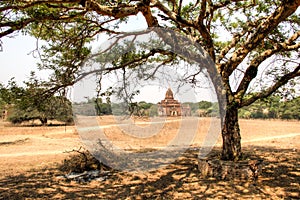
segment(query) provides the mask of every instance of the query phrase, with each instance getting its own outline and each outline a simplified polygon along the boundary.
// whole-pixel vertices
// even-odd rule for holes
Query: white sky
[[[30,36],[26,36],[21,34],[14,34],[14,37],[5,37],[1,38],[2,46],[4,51],[0,51],[0,65],[1,69],[0,78],[0,82],[4,84],[14,76],[18,83],[21,83],[29,77],[31,71],[36,71],[38,76],[45,79],[48,77],[48,73],[44,72],[38,71],[37,67],[37,63],[40,59],[33,57],[38,55],[31,54],[31,52],[36,49],[36,39]],[[120,28],[127,30],[136,30],[145,29],[146,25],[143,20],[140,16],[133,16],[128,23],[121,26]],[[98,41],[99,45],[106,41]]]
[[[29,77],[31,71],[37,71],[37,67],[36,63],[38,62],[38,58],[34,58],[34,57],[31,53],[36,47],[36,39],[32,37],[20,35],[10,38],[6,37],[1,39],[2,41],[3,50],[0,54],[0,68],[1,66],[0,81],[1,83],[6,84],[13,76],[18,83],[22,83],[26,79]],[[40,72],[36,75],[42,76],[40,77],[47,78],[47,73]]]
[[[1,39],[2,43],[3,50],[0,54],[0,68],[1,66],[0,81],[1,83],[6,85],[9,80],[14,77],[18,84],[22,84],[24,80],[28,79],[31,71],[35,71],[37,76],[42,79],[46,80],[49,75],[46,71],[39,71],[37,68],[37,64],[39,60],[38,56],[31,53],[36,49],[36,39],[29,36],[25,36],[21,34],[15,34],[15,37],[5,37]],[[155,103],[159,101],[164,97],[166,89],[164,88],[158,88],[156,89],[152,87],[141,88],[139,97],[135,100],[140,101],[144,100],[146,101]],[[120,27],[123,30],[133,31],[136,30],[142,30],[147,28],[144,18],[138,15],[138,16],[131,17],[130,21]],[[193,101],[206,100],[211,100],[211,94],[204,94],[205,92],[201,91],[201,97],[195,97],[198,99],[193,99]],[[103,37],[101,37],[102,41],[96,41],[95,47],[99,47],[103,42],[104,44]],[[177,96],[177,99],[185,102],[190,100]],[[81,95],[82,99],[85,95],[83,91]],[[175,90],[174,92],[176,97]],[[176,88],[172,88],[173,90]]]

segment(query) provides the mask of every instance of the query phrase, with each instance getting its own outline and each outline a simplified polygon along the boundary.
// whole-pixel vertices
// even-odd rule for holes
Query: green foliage
[[[106,100],[108,101],[105,103],[103,103],[101,98],[96,98],[98,99],[93,99],[93,100],[95,104],[95,106],[96,114],[100,116],[101,115],[108,115],[112,114],[112,110],[110,100]]]
[[[248,119],[251,118],[258,119],[256,118],[265,119],[295,119],[299,120],[300,118],[300,97],[295,98],[290,100],[282,100],[280,96],[271,96],[267,98],[262,100],[258,101],[249,106],[243,108],[239,110],[239,117]]]
[[[150,117],[154,117],[158,115],[158,105],[156,104],[152,104],[150,108],[149,109],[149,115]]]
[[[87,102],[74,103],[73,108],[74,114],[89,116],[93,116],[110,115],[112,114],[112,108],[113,106],[110,101],[107,101],[105,104],[102,99],[103,98],[90,98],[92,99],[87,99]]]
[[[148,103],[144,101],[139,102],[138,104],[140,108],[145,110],[149,109],[154,105],[152,103]]]
[[[13,77],[12,79],[10,79],[7,85],[7,86],[2,85],[4,84],[0,84],[0,102],[2,102],[2,104],[13,104],[17,102],[20,97],[23,93],[24,92],[24,88],[18,87]]]
[[[19,103],[14,106],[13,113],[9,116],[9,120],[13,123],[19,123],[36,119],[40,120],[43,125],[47,124],[49,120],[56,120],[67,123],[72,123],[73,121],[71,102],[64,97],[59,96],[55,96],[49,97],[44,100],[39,101],[37,105],[31,104],[27,98],[31,99],[36,97],[30,96],[24,96]]]
[[[70,85],[73,85],[77,76],[78,71],[81,66],[83,60],[91,53],[91,49],[87,44],[92,41],[92,36],[89,34],[93,34],[92,28],[95,25],[87,23],[81,14],[83,12],[75,9],[71,9],[72,5],[65,3],[59,6],[51,5],[53,4],[44,3],[24,10],[23,14],[29,18],[37,19],[24,29],[33,36],[43,41],[37,50],[39,52],[33,52],[39,54],[42,62],[38,64],[39,70],[47,70],[52,72],[48,85],[52,87],[63,88]],[[55,20],[66,17],[66,20]]]
[[[13,109],[8,118],[12,123],[20,123],[24,121],[27,121],[36,119],[40,120],[43,125],[47,124],[48,120],[56,120],[68,123],[72,123],[73,119],[72,112],[71,103],[66,97],[58,95],[52,95],[47,93],[47,88],[43,87],[36,77],[34,73],[31,74],[29,81],[25,82],[24,81],[25,87],[21,87],[17,85],[13,78],[11,79],[6,87],[1,86],[0,91],[0,98],[2,102],[6,105],[10,105]]]
[[[212,102],[204,101],[200,101],[199,104],[199,109],[207,109],[211,107],[212,107],[213,103]]]
[[[96,98],[86,100],[88,101],[86,102],[75,103],[73,106],[74,114],[84,115],[88,116],[105,115],[110,115],[112,114],[117,116],[120,115],[133,115],[142,117],[145,116],[149,117],[153,117],[158,115],[158,108],[157,104],[149,103],[144,101],[131,103],[129,107],[123,103],[106,103],[102,102],[102,99],[98,99],[99,108],[96,104]],[[197,102],[193,103],[192,102],[184,103],[186,106],[187,104],[190,106],[192,115],[199,116],[199,110],[205,112],[205,117],[218,116],[219,109],[218,107],[218,103],[215,103],[206,101]]]

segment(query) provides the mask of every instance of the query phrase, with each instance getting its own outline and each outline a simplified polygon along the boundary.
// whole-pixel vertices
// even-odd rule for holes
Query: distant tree
[[[18,103],[14,105],[12,114],[10,115],[8,119],[13,123],[19,123],[36,119],[40,121],[42,125],[47,125],[48,121],[51,120],[57,120],[61,122],[64,122],[69,124],[73,122],[72,110],[71,106],[72,106],[70,101],[64,97],[52,96],[53,97],[49,97],[45,100],[40,101],[38,105],[28,104],[21,101],[26,101],[25,99],[26,97],[20,99]]]
[[[150,117],[153,117],[158,115],[158,105],[156,104],[154,104],[150,107],[149,112]]]
[[[4,85],[0,83],[0,110],[1,112],[3,108],[4,110],[4,106],[6,105],[5,97],[7,96],[6,92],[7,94],[7,90]]]
[[[183,104],[188,104],[190,107],[192,116],[193,115],[197,115],[197,111],[199,108],[199,104],[195,102],[186,102]]]
[[[239,117],[241,118],[250,119],[251,117],[251,112],[245,109],[240,109],[239,112]]]
[[[112,107],[111,105],[112,109],[112,112],[113,114],[119,116],[117,115],[122,115],[124,113],[124,109],[123,109],[121,104],[116,103],[112,103]]]
[[[199,109],[207,109],[212,107],[213,103],[211,102],[205,101],[201,101],[197,104],[199,105]]]
[[[280,109],[280,118],[285,119],[295,119],[300,120],[300,97],[297,97],[297,98],[283,102],[282,101],[282,105]]]
[[[269,110],[268,117],[269,118],[279,118],[280,112],[281,101],[280,103],[281,97],[278,95],[272,95],[268,97],[266,101],[267,105],[267,109]]]
[[[16,103],[16,102],[24,92],[24,88],[18,86],[14,78],[11,78],[8,82],[6,86],[1,83],[0,86],[0,98],[3,104],[8,104],[10,105]]]
[[[150,109],[153,104],[152,103],[148,103],[144,101],[140,101],[138,104],[140,108],[145,110]]]
[[[95,104],[95,107],[97,115],[108,115],[112,114],[112,110],[110,101],[108,98],[106,103],[103,103],[102,98],[95,98],[92,103]]]
[[[300,97],[297,97],[293,99],[287,100],[283,100],[280,96],[276,95],[272,95],[265,99],[260,100],[256,102],[249,106],[243,108],[239,110],[239,116],[242,118],[256,118],[287,119],[299,119],[300,113]]]
[[[30,79],[24,83],[26,87],[21,87],[17,85],[14,79],[10,80],[7,87],[1,86],[0,91],[0,96],[2,100],[6,104],[13,105],[13,111],[8,119],[14,123],[20,123],[26,121],[37,119],[45,126],[49,120],[55,119],[64,122],[71,123],[73,120],[72,112],[71,103],[66,97],[62,96],[57,96],[53,95],[49,96],[46,92],[47,89],[42,87],[39,82],[34,73],[31,73]]]

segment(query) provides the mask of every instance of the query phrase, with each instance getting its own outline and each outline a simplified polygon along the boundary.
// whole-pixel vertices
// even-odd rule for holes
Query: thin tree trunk
[[[222,159],[225,160],[237,160],[240,158],[241,154],[241,139],[239,126],[238,119],[238,108],[233,105],[228,105],[226,109],[226,111],[223,128],[222,129],[222,136],[223,140],[222,153]]]
[[[39,119],[43,126],[47,125],[48,119],[44,117],[43,117],[39,118]]]

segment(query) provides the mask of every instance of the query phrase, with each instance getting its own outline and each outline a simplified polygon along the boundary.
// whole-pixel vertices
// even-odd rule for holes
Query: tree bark
[[[235,161],[239,159],[241,155],[241,139],[239,126],[238,119],[238,107],[234,105],[227,105],[226,111],[223,128],[222,129],[222,137],[223,141],[222,150],[222,160],[230,160]]]

